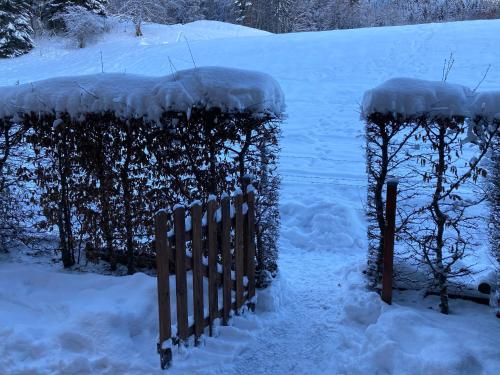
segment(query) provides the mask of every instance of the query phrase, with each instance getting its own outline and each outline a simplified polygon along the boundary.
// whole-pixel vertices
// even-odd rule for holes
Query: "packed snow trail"
[[[286,296],[280,305],[280,309],[255,339],[255,343],[242,353],[231,369],[225,373],[230,374],[247,375],[284,374],[292,375],[299,374],[333,374],[339,370],[337,365],[345,363],[349,347],[355,345],[358,338],[354,332],[342,326],[344,315],[342,303],[344,299],[345,291],[343,287],[345,269],[351,267],[349,260],[321,252],[303,253],[299,252],[292,254],[283,254],[280,263],[284,288],[283,292]],[[295,257],[302,261],[297,263]]]
[[[188,39],[197,66],[221,66],[262,71],[276,78],[286,94],[287,118],[283,126],[282,152],[280,169],[283,179],[281,194],[282,229],[280,247],[280,277],[269,291],[260,294],[257,314],[235,319],[232,327],[221,327],[219,338],[205,338],[205,347],[177,350],[171,374],[430,374],[500,374],[500,338],[497,321],[485,306],[451,301],[452,315],[444,317],[436,312],[437,301],[408,293],[396,296],[394,306],[384,306],[375,294],[365,291],[361,272],[366,258],[366,224],[364,220],[364,203],[366,198],[363,123],[358,119],[363,92],[390,78],[403,76],[432,80],[441,80],[443,62],[453,51],[455,62],[448,81],[475,88],[489,64],[493,65],[480,90],[498,89],[500,79],[500,20],[279,35],[272,35],[246,29],[240,33],[235,27],[211,23],[188,25],[181,30]],[[40,266],[0,265],[0,372],[46,374],[161,374],[155,350],[157,331],[155,279],[142,274],[121,278],[96,275],[75,275]],[[64,75],[95,74],[101,72],[101,50],[105,71],[160,76],[170,74],[174,65],[177,70],[194,67],[191,55],[177,28],[146,25],[143,38],[131,38],[131,30],[110,34],[97,44],[81,50],[65,49],[50,41],[43,41],[31,54],[9,61],[0,61],[0,85],[11,85]]]

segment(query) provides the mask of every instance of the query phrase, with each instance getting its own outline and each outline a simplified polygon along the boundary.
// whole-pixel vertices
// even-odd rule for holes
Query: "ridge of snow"
[[[476,116],[480,116],[485,118],[489,120],[495,119],[500,121],[500,90],[496,91],[482,92],[477,94],[472,103],[471,106],[472,113]]]
[[[393,78],[372,89],[365,92],[362,104],[362,116],[365,118],[374,113],[393,113],[400,114],[408,118],[416,117],[425,113],[429,113],[434,117],[445,117],[460,116],[467,117],[470,113],[470,103],[474,95],[473,91],[466,87],[461,85],[438,81],[431,81],[409,78]]]
[[[95,113],[112,112],[121,118],[142,118],[157,123],[165,111],[176,111],[190,114],[192,107],[211,109],[218,108],[226,112],[235,113],[251,112],[256,115],[269,114],[279,116],[284,110],[284,95],[278,83],[270,76],[264,73],[220,67],[202,67],[177,72],[166,77],[153,77],[116,73],[104,73],[92,75],[71,77],[60,77],[12,87],[0,87],[0,117],[12,117],[18,114],[33,112],[37,113],[67,113],[76,120],[84,113]]]

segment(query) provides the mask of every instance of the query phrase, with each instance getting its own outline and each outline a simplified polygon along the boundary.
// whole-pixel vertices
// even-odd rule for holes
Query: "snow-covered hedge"
[[[479,178],[486,177],[488,173],[482,162],[489,156],[499,132],[500,104],[498,93],[486,93],[478,94],[463,86],[440,82],[433,82],[404,78],[392,79],[365,93],[362,106],[362,115],[366,122],[367,149],[369,242],[368,271],[373,287],[380,281],[382,263],[383,235],[385,227],[383,187],[389,178],[397,177],[399,181],[397,236],[401,245],[397,246],[399,286],[414,287],[424,282],[433,290],[437,289],[441,296],[441,311],[448,312],[448,289],[452,281],[471,274],[472,270],[463,260],[475,251],[477,232],[481,224],[475,209],[485,197],[478,192]]]
[[[176,203],[208,199],[209,194],[219,195],[235,189],[245,175],[253,175],[259,192],[257,201],[261,270],[276,271],[278,221],[278,193],[279,181],[276,168],[278,153],[279,124],[284,108],[284,95],[275,80],[265,74],[220,68],[198,68],[159,78],[114,74],[57,78],[14,87],[0,88],[0,129],[6,129],[15,124],[22,124],[25,133],[14,141],[32,146],[32,168],[23,172],[29,182],[36,181],[42,193],[35,198],[43,209],[45,220],[38,225],[46,230],[57,229],[65,265],[73,265],[75,256],[84,247],[89,254],[105,248],[114,268],[118,253],[128,253],[129,271],[134,271],[134,255],[152,252],[153,225],[152,218],[159,208],[172,208]]]
[[[496,262],[496,272],[493,272],[494,276],[487,282],[491,282],[491,295],[490,302],[496,309],[497,317],[500,317],[500,134],[498,134],[493,140],[488,162],[488,181],[485,189],[490,206],[490,218],[489,229],[492,257]],[[487,129],[493,127],[500,128],[500,91],[493,92],[481,93],[476,96],[472,105],[472,111],[475,115],[473,119],[473,124],[479,133],[476,138],[481,139],[482,134],[481,130]]]

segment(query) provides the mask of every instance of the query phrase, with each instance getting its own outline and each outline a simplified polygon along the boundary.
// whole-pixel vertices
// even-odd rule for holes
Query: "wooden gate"
[[[163,369],[170,366],[172,359],[172,345],[187,345],[190,336],[194,336],[194,342],[197,346],[207,327],[209,336],[214,335],[214,326],[219,317],[223,325],[227,325],[232,314],[240,314],[245,305],[253,311],[255,307],[255,198],[253,186],[249,184],[244,193],[240,190],[235,193],[232,200],[225,194],[219,202],[215,197],[210,197],[205,208],[198,201],[190,205],[188,215],[184,206],[179,205],[174,208],[172,218],[164,209],[158,212],[155,219],[155,242],[157,257],[157,276],[160,331],[158,349]],[[170,277],[175,277],[175,299],[170,297]],[[172,313],[176,313],[177,327],[176,332],[172,332]],[[208,314],[205,313],[204,296],[208,292]],[[192,293],[192,309],[188,305],[188,293]],[[192,278],[192,288],[188,288],[188,277]],[[168,232],[169,219],[173,224],[173,228]],[[220,292],[222,296],[222,302],[218,301]],[[190,320],[195,323],[190,325]]]

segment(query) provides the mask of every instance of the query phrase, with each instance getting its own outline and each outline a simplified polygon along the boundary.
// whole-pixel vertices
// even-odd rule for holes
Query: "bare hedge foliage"
[[[492,148],[498,135],[498,126],[487,126],[475,124],[463,117],[435,117],[430,114],[409,118],[395,114],[374,113],[367,117],[366,127],[367,149],[368,195],[367,213],[369,221],[368,236],[369,240],[368,267],[367,271],[372,287],[377,287],[381,278],[382,264],[383,235],[385,226],[384,189],[387,179],[395,177],[399,179],[396,235],[398,242],[396,253],[397,260],[396,278],[400,285],[406,287],[425,287],[440,294],[440,308],[443,313],[448,313],[448,289],[455,279],[472,273],[471,267],[462,261],[474,253],[474,248],[477,244],[477,232],[483,224],[475,208],[485,200],[478,180],[489,175],[482,163]],[[467,132],[475,133],[476,142],[468,143],[468,150],[464,151],[464,142]]]
[[[117,260],[126,259],[129,273],[134,272],[136,257],[153,254],[153,220],[155,212],[160,209],[171,209],[176,204],[197,200],[206,201],[211,193],[220,196],[240,185],[244,176],[251,175],[259,193],[257,202],[258,238],[258,267],[263,279],[266,272],[276,272],[277,242],[279,223],[278,199],[279,179],[276,169],[278,158],[279,118],[270,115],[257,117],[251,113],[225,113],[218,109],[194,109],[189,113],[165,112],[159,124],[145,122],[142,118],[120,119],[112,113],[88,114],[77,121],[67,114],[49,115],[28,114],[16,122],[22,131],[16,142],[32,150],[29,160],[32,172],[25,171],[24,178],[38,186],[40,194],[35,198],[42,209],[44,218],[37,224],[42,231],[58,233],[64,267],[70,267],[77,261],[79,253],[84,250],[91,259],[94,253],[98,259],[103,253],[113,269],[117,269]],[[13,121],[4,118],[2,129]]]

